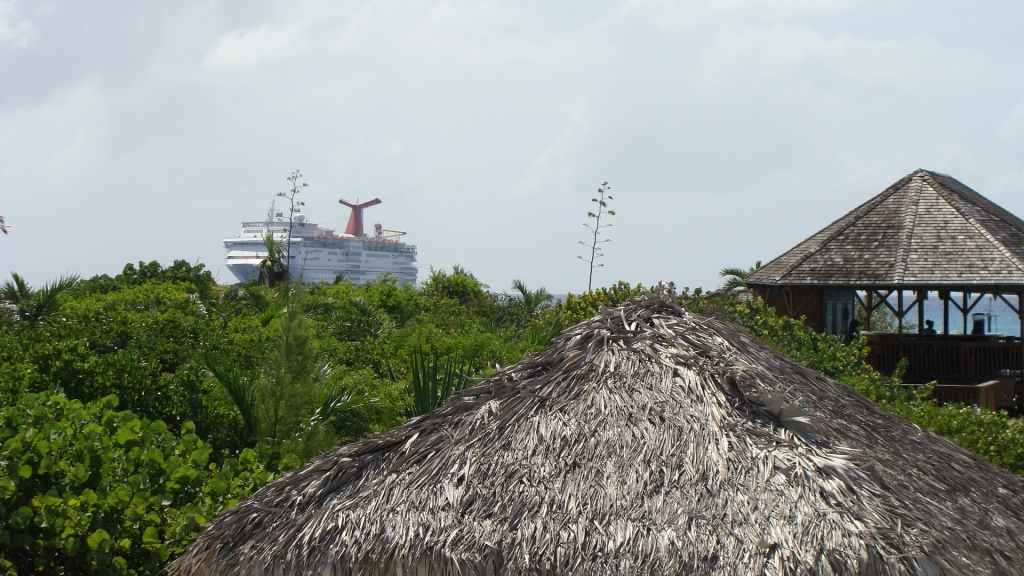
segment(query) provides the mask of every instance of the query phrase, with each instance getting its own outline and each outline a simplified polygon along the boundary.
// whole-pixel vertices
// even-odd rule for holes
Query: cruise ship
[[[379,223],[375,225],[373,236],[365,234],[363,228],[363,210],[381,203],[380,199],[354,203],[341,199],[340,203],[352,209],[344,234],[337,235],[334,230],[309,222],[303,214],[296,213],[291,222],[289,270],[292,279],[305,283],[334,282],[338,279],[361,285],[388,272],[402,284],[415,285],[417,280],[416,246],[404,243],[401,239],[405,232],[384,229]],[[276,214],[272,207],[265,221],[243,222],[240,236],[223,240],[227,252],[226,266],[240,282],[247,282],[257,276],[259,264],[267,255],[264,238],[271,233],[277,242],[287,245],[289,233],[289,220]]]

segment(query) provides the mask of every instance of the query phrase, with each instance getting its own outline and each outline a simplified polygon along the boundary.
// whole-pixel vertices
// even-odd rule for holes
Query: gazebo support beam
[[[964,291],[962,294],[963,302],[963,306],[961,309],[963,320],[963,334],[968,334],[967,325],[967,315],[969,311],[968,306],[968,300],[970,296],[968,292]]]
[[[897,324],[898,336],[901,341],[903,337],[903,317],[904,313],[903,308],[903,291],[899,290],[897,293]]]
[[[924,316],[924,310],[923,301],[927,299],[928,292],[926,291],[918,291],[916,295],[916,301],[921,303],[918,307],[918,334],[921,335],[923,334],[924,325],[925,321]]]
[[[968,333],[966,328],[967,326],[967,317],[970,313],[981,301],[986,294],[987,293],[983,292],[978,294],[977,298],[973,299],[975,300],[968,305],[964,313],[965,327],[964,334]]]
[[[880,300],[880,303],[885,305],[895,316],[899,316],[900,314],[896,307],[892,306],[887,299],[893,294],[894,290],[889,290],[883,295],[881,291],[875,289],[875,292],[878,296]]]
[[[871,331],[871,319],[872,313],[874,309],[873,298],[873,293],[871,290],[866,294],[867,300],[865,331]]]
[[[968,334],[967,325],[968,327],[967,318],[968,314],[976,307],[987,293],[988,292],[980,292],[972,303],[971,298],[971,293],[963,290],[962,295],[963,304],[961,305],[951,298],[949,300],[958,311],[960,311],[963,317],[963,333]]]
[[[1014,313],[1021,314],[1019,307],[1019,300],[1017,307],[1013,304],[1006,298],[1004,294],[998,293],[995,295],[1006,304]],[[1019,295],[1014,295],[1019,298]]]
[[[919,305],[919,301],[915,295],[915,299],[911,301],[909,305],[904,307],[902,311],[903,316],[905,317]]]
[[[950,293],[948,291],[939,294],[943,301],[943,334],[949,336],[949,315]]]

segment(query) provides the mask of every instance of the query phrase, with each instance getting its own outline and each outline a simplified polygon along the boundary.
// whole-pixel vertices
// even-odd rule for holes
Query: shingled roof
[[[829,225],[747,277],[747,284],[756,288],[794,285],[893,288],[953,287],[1024,288],[1024,221],[948,175],[918,169],[898,181],[881,193]]]

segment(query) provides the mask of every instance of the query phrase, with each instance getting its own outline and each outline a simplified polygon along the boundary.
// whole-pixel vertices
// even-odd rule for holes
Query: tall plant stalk
[[[298,182],[303,177],[299,170],[294,170],[287,180],[292,185],[287,192],[278,192],[277,196],[287,199],[290,204],[288,220],[288,230],[285,242],[285,260],[286,268],[290,275],[291,255],[290,251],[292,235],[294,226],[294,218],[296,214],[301,211],[301,207],[305,205],[303,201],[296,201],[296,197],[301,188],[309,186],[304,182]],[[305,226],[305,222],[301,222],[299,226]]]
[[[596,203],[598,207],[596,212],[588,211],[586,216],[594,220],[593,225],[586,223],[582,225],[592,232],[592,237],[589,241],[582,241],[578,242],[590,250],[589,259],[581,256],[577,258],[589,264],[588,291],[592,290],[593,270],[597,267],[603,267],[602,263],[596,263],[597,258],[603,257],[600,244],[610,242],[610,239],[599,239],[602,229],[613,226],[609,224],[602,224],[601,220],[603,215],[614,216],[616,211],[608,209],[607,201],[614,199],[609,193],[611,188],[605,181],[598,189],[598,197],[592,198],[592,202]]]

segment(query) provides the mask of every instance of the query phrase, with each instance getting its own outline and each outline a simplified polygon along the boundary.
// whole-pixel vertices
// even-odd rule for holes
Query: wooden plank
[[[934,386],[933,395],[939,405],[950,403],[958,403],[967,406],[972,406],[991,411],[999,410],[997,390],[1000,383],[997,379],[974,385],[958,385],[938,384]],[[924,384],[905,384],[904,387],[913,388],[919,387]]]

